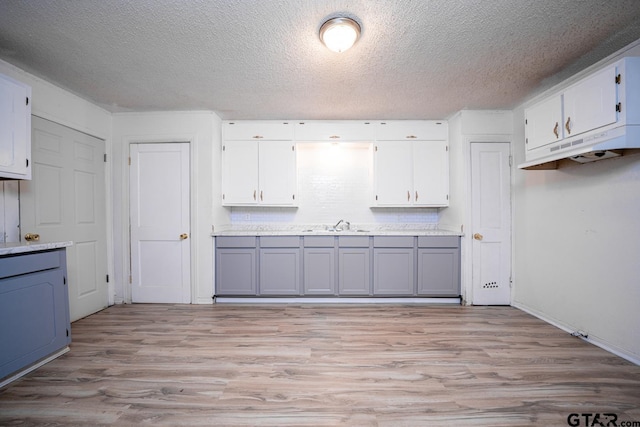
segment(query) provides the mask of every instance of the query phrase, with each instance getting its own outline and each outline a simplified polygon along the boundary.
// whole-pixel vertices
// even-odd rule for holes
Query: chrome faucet
[[[343,227],[341,227],[341,230],[349,230],[350,228],[350,222],[349,222],[342,219],[338,221],[333,228],[337,230],[339,225],[344,223]]]

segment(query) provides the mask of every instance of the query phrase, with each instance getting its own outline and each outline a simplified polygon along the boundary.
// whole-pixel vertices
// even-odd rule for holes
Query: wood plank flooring
[[[640,421],[640,368],[512,307],[478,307],[406,305],[217,305],[211,306],[175,305],[117,305],[72,324],[72,351],[0,390],[0,425],[95,426],[99,425],[304,426],[515,426],[522,425],[567,426],[570,413],[613,413],[618,421]]]

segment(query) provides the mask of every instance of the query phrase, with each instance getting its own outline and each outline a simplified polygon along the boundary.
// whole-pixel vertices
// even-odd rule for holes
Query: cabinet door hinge
[[[375,150],[377,153],[378,149],[378,146],[375,146]]]
[[[511,154],[509,157],[509,167],[512,167],[512,164],[513,158]]]
[[[103,159],[106,164],[107,161],[107,155],[105,152]]]
[[[617,105],[616,103],[616,112],[621,112],[621,103],[620,101]]]
[[[448,148],[450,147],[447,146],[445,147],[447,152],[448,152]]]
[[[131,285],[132,281],[132,277],[130,274],[129,278],[129,282]]]
[[[621,74],[617,74],[615,78],[615,83],[617,84],[621,84]]]
[[[129,156],[128,161],[129,167],[131,164],[131,156],[130,158]]]
[[[29,159],[26,159],[26,167],[29,167]]]
[[[69,337],[69,329],[66,329],[66,336]]]
[[[528,123],[528,121],[526,118],[525,120],[525,125],[529,124]]]
[[[67,283],[67,281],[66,276],[63,276],[63,284],[66,285]]]
[[[449,196],[448,193],[446,196],[446,200],[449,200]]]
[[[378,199],[378,195],[376,195],[375,198],[376,202]]]
[[[222,197],[223,200],[225,200],[225,194],[223,194]]]
[[[296,146],[292,145],[292,151],[295,151],[295,147]]]
[[[226,150],[226,146],[223,145],[222,147],[222,151],[225,151]]]
[[[106,278],[106,283],[109,283],[109,276],[107,273]]]
[[[295,194],[293,194],[292,197],[293,200],[295,200]]]
[[[26,105],[29,105],[29,97],[26,97]]]

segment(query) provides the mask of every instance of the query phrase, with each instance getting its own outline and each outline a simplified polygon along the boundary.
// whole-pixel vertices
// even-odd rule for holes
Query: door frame
[[[196,138],[192,135],[180,135],[170,136],[164,135],[160,137],[128,137],[124,139],[122,154],[122,163],[126,169],[122,182],[122,194],[127,196],[122,198],[122,241],[122,277],[124,304],[132,304],[131,238],[130,229],[130,215],[131,211],[129,190],[130,186],[130,168],[129,161],[132,144],[186,143],[189,147],[189,184],[190,188],[189,219],[190,236],[197,236],[200,231],[197,226],[196,210],[197,194],[197,182],[194,165],[197,160],[195,146]],[[196,303],[196,277],[198,262],[196,239],[192,238],[189,240],[190,250],[190,304]]]
[[[473,254],[472,234],[473,227],[472,216],[472,211],[473,207],[471,190],[472,186],[471,163],[471,144],[476,143],[502,143],[509,144],[510,149],[510,153],[513,153],[512,146],[512,136],[503,134],[494,134],[490,135],[472,135],[463,137],[464,151],[464,168],[466,177],[465,182],[465,204],[467,207],[464,214],[464,221],[465,227],[461,245],[461,289],[463,304],[468,305],[473,305]],[[510,201],[510,221],[509,228],[510,232],[511,248],[510,276],[513,277],[513,262],[514,256],[513,252],[514,248],[513,241],[513,226],[514,206],[512,202],[513,176],[513,166],[512,164],[509,174],[510,189],[509,193]],[[512,304],[514,294],[512,286],[510,297]]]

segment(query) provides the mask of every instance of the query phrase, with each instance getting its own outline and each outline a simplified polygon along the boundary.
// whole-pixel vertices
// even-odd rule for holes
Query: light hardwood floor
[[[518,425],[567,426],[570,413],[615,413],[619,420],[640,420],[640,368],[512,307],[465,307],[381,305],[217,305],[211,306],[175,305],[118,305],[72,324],[72,351],[0,390],[0,425],[94,426],[99,425],[225,425],[316,426],[337,425],[370,426],[514,426]]]

